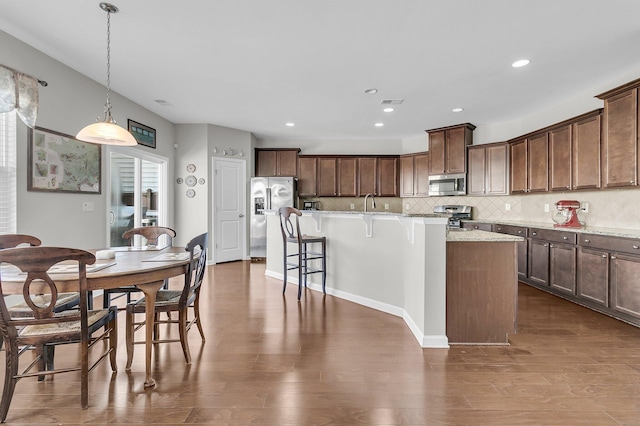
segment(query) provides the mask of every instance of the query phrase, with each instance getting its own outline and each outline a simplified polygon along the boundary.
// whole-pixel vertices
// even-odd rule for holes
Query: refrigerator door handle
[[[270,210],[272,208],[271,205],[271,188],[266,188],[266,198],[267,204],[266,208]]]

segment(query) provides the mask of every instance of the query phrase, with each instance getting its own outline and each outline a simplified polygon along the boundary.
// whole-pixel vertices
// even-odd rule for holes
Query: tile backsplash
[[[389,211],[399,213],[432,213],[434,205],[451,204],[471,205],[473,220],[546,222],[551,224],[556,201],[565,199],[574,200],[589,204],[589,212],[580,212],[580,220],[585,222],[587,226],[640,230],[640,189],[635,189],[559,192],[522,195],[476,197],[466,196],[412,198],[376,197],[376,209],[372,209],[369,201],[368,211]],[[308,200],[320,201],[320,210],[351,210],[351,204],[355,205],[353,210],[363,211],[364,197],[344,198],[328,198],[313,198]],[[545,204],[549,204],[549,212],[544,211]],[[504,207],[509,204],[509,211]],[[389,208],[385,210],[385,203]]]
[[[457,196],[453,197],[403,198],[403,213],[416,213],[431,212],[434,205],[447,204],[460,204],[473,206],[472,214],[473,220],[546,222],[553,223],[552,216],[555,209],[555,203],[559,200],[576,200],[590,205],[588,213],[581,212],[579,218],[589,226],[609,228],[640,229],[640,189],[626,189],[614,190],[609,189],[597,191],[580,191],[486,197]],[[544,211],[545,204],[549,204],[549,212]],[[511,209],[506,209],[507,203]]]

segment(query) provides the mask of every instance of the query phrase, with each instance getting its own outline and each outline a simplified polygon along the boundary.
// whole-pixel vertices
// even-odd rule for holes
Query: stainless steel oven
[[[444,175],[435,175],[429,176],[429,196],[443,196],[462,195],[466,195],[466,174],[448,174]]]

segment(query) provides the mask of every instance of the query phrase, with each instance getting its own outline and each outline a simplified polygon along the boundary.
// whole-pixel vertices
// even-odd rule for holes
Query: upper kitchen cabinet
[[[467,187],[469,195],[508,195],[509,191],[508,181],[509,147],[508,143],[498,143],[494,144],[469,146],[467,151],[468,159],[468,183]]]
[[[528,138],[527,156],[528,166],[528,192],[545,192],[549,190],[548,142],[548,132],[534,135]]]
[[[510,170],[511,194],[526,193],[528,189],[527,157],[527,139],[522,139],[511,143],[510,148]]]
[[[300,197],[308,197],[317,196],[317,181],[318,177],[317,170],[317,157],[306,157],[300,156],[298,161],[299,165],[299,170],[298,193]]]
[[[369,193],[378,196],[385,196],[394,197],[399,195],[399,174],[398,157],[393,156],[387,157],[359,157],[357,166],[359,178],[358,181],[358,195],[361,196]]]
[[[572,150],[572,125],[564,125],[549,132],[549,150],[550,154],[549,165],[550,186],[551,190],[568,190],[572,189],[572,158],[571,154]]]
[[[400,197],[428,197],[429,156],[428,153],[415,154],[405,155],[400,157]]]
[[[603,155],[602,175],[604,188],[616,187],[637,186],[638,162],[638,88],[640,84],[640,79],[596,96],[604,100],[602,157]]]
[[[339,157],[337,161],[337,176],[338,196],[351,197],[357,196],[357,157]]]
[[[577,118],[575,123],[572,124],[572,189],[599,189],[601,186],[601,158],[602,110],[600,109]]]
[[[335,157],[318,157],[318,161],[317,165],[318,169],[317,192],[317,196],[337,196],[337,163],[338,159]]]
[[[430,175],[437,175],[453,173],[466,173],[466,147],[472,144],[473,140],[472,134],[475,126],[469,123],[430,130],[426,130],[429,136],[429,171]]]
[[[520,193],[541,192],[548,191],[549,187],[548,180],[549,167],[548,166],[548,132],[542,132],[514,141],[510,143],[511,191],[512,194]]]
[[[255,149],[256,159],[256,165],[255,176],[298,176],[298,154],[301,150],[298,148],[294,149]]]

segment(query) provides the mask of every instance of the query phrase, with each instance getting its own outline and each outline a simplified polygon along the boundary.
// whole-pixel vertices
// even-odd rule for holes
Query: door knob
[[[240,218],[244,217],[244,214],[239,214],[239,217],[242,217]]]

